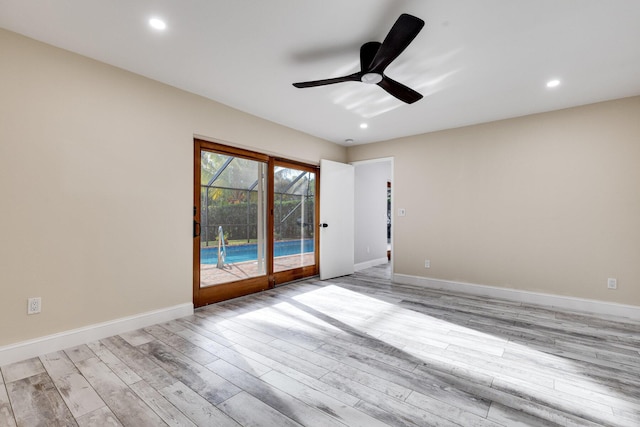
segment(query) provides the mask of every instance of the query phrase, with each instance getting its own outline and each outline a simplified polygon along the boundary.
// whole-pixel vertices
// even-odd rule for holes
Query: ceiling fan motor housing
[[[382,81],[383,77],[381,74],[375,73],[367,73],[363,75],[362,74],[361,80],[363,83],[370,84],[377,84],[381,81]]]

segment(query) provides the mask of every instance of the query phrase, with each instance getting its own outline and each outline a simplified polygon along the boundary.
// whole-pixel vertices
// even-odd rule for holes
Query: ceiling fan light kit
[[[351,81],[362,82],[368,84],[376,84],[393,96],[407,104],[411,104],[421,99],[422,95],[416,91],[390,78],[384,74],[384,70],[401,54],[420,32],[424,25],[424,20],[408,14],[401,14],[382,43],[376,42],[368,42],[362,45],[360,51],[360,59],[361,71],[346,76],[321,80],[293,83],[296,88],[307,88]]]
[[[376,73],[367,73],[363,75],[362,74],[361,80],[363,83],[370,84],[378,84],[383,78],[384,77],[380,74]]]

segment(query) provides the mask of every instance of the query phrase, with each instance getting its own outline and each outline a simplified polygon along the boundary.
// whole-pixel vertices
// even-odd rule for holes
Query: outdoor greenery
[[[210,204],[208,208],[203,206],[201,215],[202,223],[208,225],[202,227],[202,242],[217,242],[218,232],[218,227],[222,226],[226,242],[235,241],[247,243],[257,239],[257,225],[255,221],[257,214],[257,203],[238,203],[236,204]],[[301,236],[301,202],[299,196],[294,196],[293,200],[279,200],[276,195],[274,214],[275,239],[289,239],[312,238],[315,230],[314,225],[314,210],[313,199],[307,199],[304,208],[304,234]]]
[[[247,243],[257,239],[258,228],[256,222],[257,214],[259,181],[265,172],[266,165],[256,161],[210,152],[202,152],[201,167],[201,240],[203,246],[217,244],[218,227],[222,226],[226,243],[234,241]],[[315,231],[314,222],[314,206],[315,174],[294,169],[276,167],[274,174],[274,235],[277,240],[291,239],[312,238]]]

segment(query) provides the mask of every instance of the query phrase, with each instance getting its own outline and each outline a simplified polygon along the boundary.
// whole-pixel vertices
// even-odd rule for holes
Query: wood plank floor
[[[640,322],[585,315],[491,299],[440,292],[390,283],[388,269],[383,266],[331,281],[308,280],[283,286],[271,291],[205,307],[189,317],[0,367],[0,426],[78,425],[83,426],[367,426],[640,426]]]

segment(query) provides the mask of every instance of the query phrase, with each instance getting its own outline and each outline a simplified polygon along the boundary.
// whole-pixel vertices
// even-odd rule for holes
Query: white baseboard
[[[577,311],[595,314],[622,317],[640,321],[640,306],[636,306],[558,295],[489,286],[443,280],[400,274],[393,274],[394,283],[422,286],[432,289],[442,290],[503,299],[515,302],[538,305],[566,310]]]
[[[187,316],[194,314],[194,307],[192,303],[189,303],[143,313],[88,326],[0,347],[0,366],[61,350],[122,333]]]
[[[358,271],[362,270],[379,265],[388,263],[388,259],[389,258],[385,257],[384,258],[380,258],[360,263],[354,265],[354,271]]]

